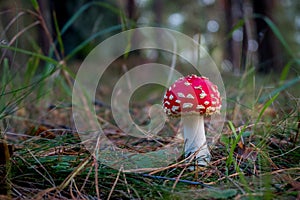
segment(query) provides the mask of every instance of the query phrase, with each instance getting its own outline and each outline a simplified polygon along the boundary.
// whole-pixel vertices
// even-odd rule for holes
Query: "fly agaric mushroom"
[[[163,104],[164,110],[168,116],[173,117],[182,117],[183,130],[185,145],[185,157],[187,157],[196,152],[197,152],[195,158],[197,165],[201,165],[205,166],[210,160],[211,156],[208,148],[206,143],[206,139],[204,125],[204,116],[209,115],[220,112],[221,106],[221,101],[220,94],[218,90],[218,87],[211,82],[205,77],[201,77],[194,75],[188,75],[188,76],[180,78],[172,84],[166,92],[164,96]]]

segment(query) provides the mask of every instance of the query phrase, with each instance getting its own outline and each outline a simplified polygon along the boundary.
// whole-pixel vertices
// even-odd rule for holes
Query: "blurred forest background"
[[[250,0],[227,0],[165,1],[153,0],[95,1],[82,0],[72,1],[39,1],[41,12],[50,33],[45,33],[39,24],[33,24],[35,19],[31,16],[20,12],[32,7],[30,1],[1,1],[1,40],[9,42],[15,37],[17,32],[27,27],[28,31],[17,39],[18,47],[32,50],[38,44],[44,54],[48,54],[51,44],[48,34],[52,35],[52,40],[56,40],[57,33],[54,22],[54,15],[62,34],[62,41],[65,49],[59,54],[67,55],[81,43],[104,29],[108,33],[97,36],[76,54],[75,58],[84,58],[91,49],[101,41],[110,36],[123,30],[138,27],[149,26],[164,27],[179,31],[201,41],[207,48],[217,63],[221,70],[238,74],[250,63],[260,72],[281,72],[285,64],[289,61],[291,54],[295,55],[299,54],[300,32],[300,25],[299,2],[290,0],[264,0],[260,1]],[[73,17],[78,17],[70,27],[66,28],[67,22]],[[75,15],[80,9],[84,9],[83,15]],[[284,43],[280,35],[284,33]],[[16,23],[10,24],[14,18]],[[32,41],[39,41],[34,45]],[[2,56],[9,57],[8,53]]]

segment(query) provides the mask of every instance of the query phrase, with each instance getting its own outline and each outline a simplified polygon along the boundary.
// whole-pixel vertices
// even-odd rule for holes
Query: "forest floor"
[[[1,181],[1,199],[72,199],[184,199],[188,198],[199,199],[300,199],[300,150],[299,145],[300,135],[299,100],[297,90],[293,87],[278,91],[281,96],[261,101],[257,97],[254,104],[245,95],[251,93],[246,83],[243,90],[236,88],[236,83],[241,81],[241,77],[229,75],[224,75],[224,80],[227,97],[226,118],[223,129],[217,134],[212,122],[207,119],[206,129],[209,134],[217,135],[210,145],[212,159],[207,167],[198,167],[194,170],[187,170],[192,162],[182,161],[184,157],[179,157],[176,161],[166,166],[154,167],[153,160],[141,161],[144,167],[136,167],[124,170],[119,154],[111,155],[108,163],[117,160],[117,168],[105,163],[103,155],[99,161],[83,143],[82,139],[76,130],[72,117],[72,106],[68,100],[50,100],[53,93],[48,94],[49,99],[44,98],[39,100],[37,104],[27,103],[19,106],[17,110],[3,120],[3,126],[2,135],[6,135],[1,142],[1,175],[5,177]],[[117,126],[113,119],[111,107],[106,105],[105,100],[99,100],[96,105],[96,112],[105,137],[117,147],[142,156],[150,152],[156,152],[170,145],[177,145],[182,147],[183,143],[180,120],[168,119],[164,127],[155,138],[137,138],[129,135]],[[131,115],[138,124],[147,124],[147,109],[154,102],[161,102],[161,90],[156,90],[150,97],[138,98],[137,103],[131,103]],[[256,80],[260,90],[252,91],[254,96],[264,91],[271,93],[281,87],[267,81],[272,80],[272,76],[257,76]],[[101,93],[110,92],[104,89]],[[254,107],[249,107],[249,102]],[[10,155],[4,154],[8,151]]]

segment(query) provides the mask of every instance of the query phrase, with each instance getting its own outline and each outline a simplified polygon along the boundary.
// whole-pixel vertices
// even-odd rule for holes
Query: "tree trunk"
[[[274,0],[263,0],[259,1],[251,0],[240,1],[222,0],[223,6],[225,11],[225,15],[227,27],[226,34],[230,33],[239,20],[244,20],[244,24],[242,28],[243,37],[241,42],[235,41],[234,34],[232,36],[228,41],[225,48],[225,53],[224,57],[232,63],[234,73],[238,74],[249,66],[255,66],[258,71],[266,73],[272,71],[277,71],[281,70],[284,62],[282,54],[280,50],[280,46],[278,38],[277,39],[269,26],[261,17],[269,17],[272,21],[272,14],[276,5]]]
[[[280,50],[280,45],[278,40],[275,36],[271,29],[268,25],[263,19],[259,18],[255,18],[256,30],[259,47],[258,51],[259,57],[259,63],[258,71],[266,73],[272,71],[278,71],[282,69],[283,63],[283,57]],[[276,1],[272,0],[262,0],[258,1],[252,0],[253,6],[253,12],[261,16],[270,18],[272,21],[272,14],[274,9],[276,5]]]

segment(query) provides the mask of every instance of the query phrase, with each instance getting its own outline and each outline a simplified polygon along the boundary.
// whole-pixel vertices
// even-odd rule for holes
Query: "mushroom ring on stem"
[[[220,94],[216,85],[211,82],[208,78],[194,75],[188,75],[188,76],[180,78],[173,83],[166,92],[164,96],[163,103],[164,110],[169,117],[182,117],[183,131],[185,146],[185,158],[195,153],[195,160],[198,165],[206,166],[211,159],[211,155],[207,146],[204,125],[204,116],[216,113],[220,113],[221,105],[221,101]]]

